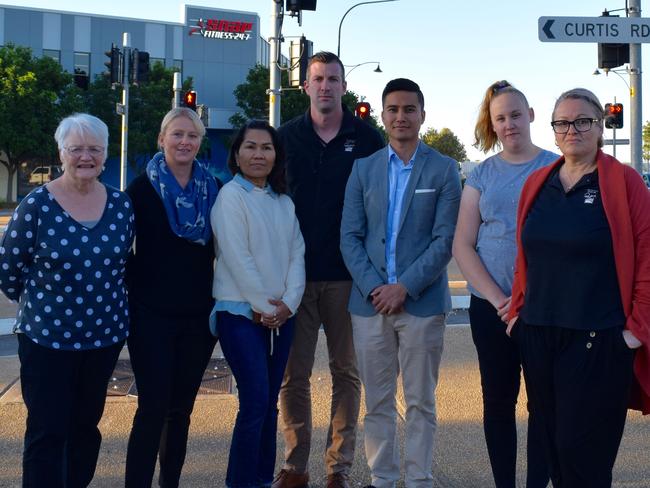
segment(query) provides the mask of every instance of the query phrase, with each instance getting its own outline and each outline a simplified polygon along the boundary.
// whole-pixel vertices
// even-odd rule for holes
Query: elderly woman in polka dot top
[[[97,181],[106,160],[109,130],[102,121],[91,115],[75,114],[61,121],[55,133],[64,172],[61,177],[31,192],[18,206],[8,226],[0,248],[0,289],[11,299],[20,302],[15,331],[18,336],[22,394],[28,412],[23,457],[23,487],[86,487],[92,480],[102,437],[97,427],[103,412],[108,381],[128,332],[128,310],[124,276],[125,262],[133,241],[133,214],[129,196]]]

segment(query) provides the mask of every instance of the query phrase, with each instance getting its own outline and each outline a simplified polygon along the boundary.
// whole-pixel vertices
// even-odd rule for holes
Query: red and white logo
[[[189,36],[197,35],[208,38],[245,41],[250,39],[253,27],[253,23],[249,22],[222,20],[224,19],[200,19],[189,19],[195,25],[190,25]]]

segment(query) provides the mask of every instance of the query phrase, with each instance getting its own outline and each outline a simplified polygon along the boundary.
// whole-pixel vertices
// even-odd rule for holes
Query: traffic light
[[[371,109],[370,104],[367,102],[359,102],[356,106],[355,111],[355,115],[359,118],[365,121],[369,120]]]
[[[606,43],[608,44],[598,43],[598,68],[607,70],[616,68],[630,62],[630,55],[629,44],[615,43]],[[612,15],[606,10],[602,13],[601,17],[618,17],[618,15]]]
[[[317,0],[286,0],[286,10],[290,12],[298,12],[303,10],[316,11],[316,6]]]
[[[131,66],[132,70],[131,72],[132,82],[137,85],[144,82],[147,82],[149,78],[149,53],[136,49],[132,49],[132,55]]]
[[[104,53],[110,59],[104,63],[108,70],[108,75],[110,79],[111,84],[118,84],[122,82],[121,75],[121,57],[120,49],[113,44],[111,44],[111,50]]]
[[[185,91],[183,98],[183,102],[184,106],[191,109],[195,111],[197,110],[197,95],[196,91],[190,90],[186,92]]]
[[[306,39],[305,36],[301,36],[299,40],[290,40],[290,56],[291,68],[289,72],[289,84],[293,87],[303,87],[306,79],[307,67],[309,60],[313,53],[313,42]]]
[[[623,128],[624,124],[623,117],[623,104],[619,103],[607,103],[605,106],[605,128],[618,129]]]

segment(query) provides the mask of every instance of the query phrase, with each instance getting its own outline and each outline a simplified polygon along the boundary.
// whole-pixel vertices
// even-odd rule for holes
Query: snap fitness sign
[[[189,19],[195,24],[190,26],[188,36],[197,35],[206,38],[240,41],[246,41],[252,38],[251,34],[253,27],[253,22],[232,21],[221,19],[200,19]]]

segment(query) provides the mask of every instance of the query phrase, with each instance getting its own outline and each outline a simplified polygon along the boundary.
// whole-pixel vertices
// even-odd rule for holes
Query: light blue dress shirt
[[[402,161],[389,144],[388,149],[389,160],[388,169],[388,195],[389,207],[388,207],[386,228],[387,232],[386,241],[386,267],[388,279],[388,283],[392,284],[397,283],[397,277],[395,260],[396,246],[396,242],[402,208],[403,196],[409,180],[413,166],[414,159],[417,153],[417,148],[407,164]]]

